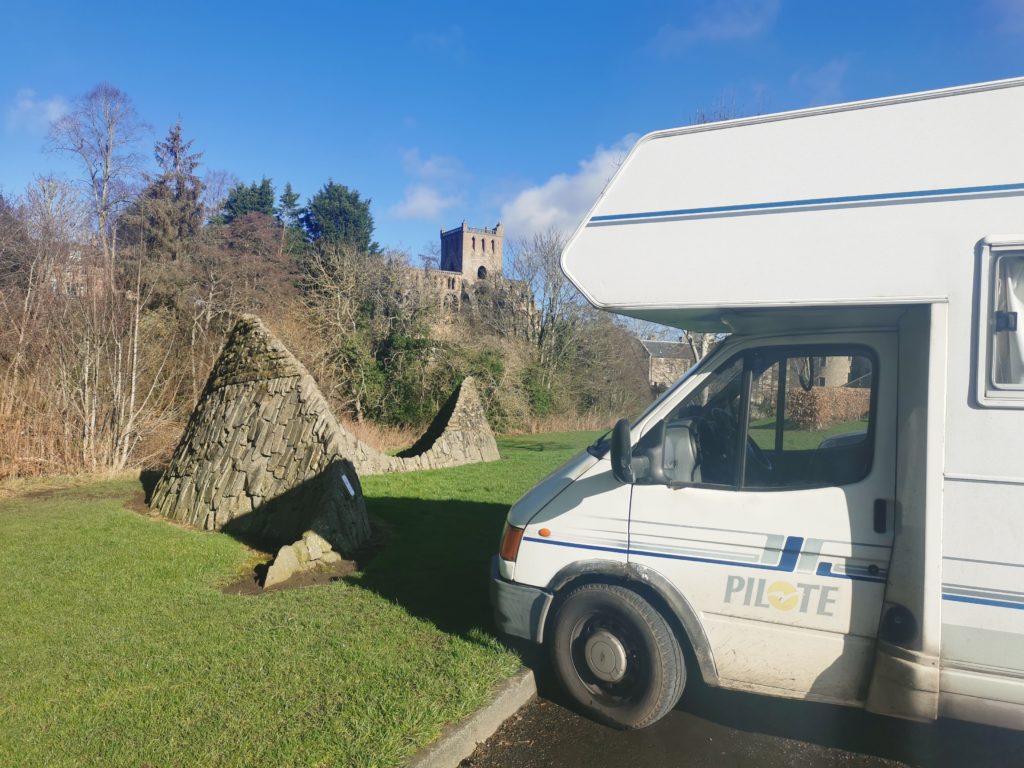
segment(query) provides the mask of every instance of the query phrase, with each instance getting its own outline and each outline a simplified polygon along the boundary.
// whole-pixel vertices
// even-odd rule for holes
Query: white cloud
[[[652,41],[652,47],[661,55],[670,55],[681,51],[698,42],[724,42],[756,38],[767,32],[774,22],[780,7],[780,0],[714,0],[701,11],[695,14],[690,23],[683,26],[666,24],[659,29]]]
[[[446,55],[459,62],[465,61],[467,53],[462,27],[453,24],[446,31],[425,30],[414,35],[413,40],[414,46],[429,53]]]
[[[512,237],[524,237],[553,228],[567,233],[576,227],[596,200],[634,142],[636,137],[630,134],[611,147],[598,147],[592,156],[580,162],[578,172],[552,176],[542,184],[522,190],[501,207],[501,220]]]
[[[821,67],[811,70],[801,70],[793,74],[790,78],[790,86],[800,94],[805,97],[808,105],[813,106],[837,103],[843,100],[844,83],[846,75],[849,69],[849,62],[845,59],[836,58],[830,61]]]
[[[7,110],[7,127],[9,131],[27,130],[36,133],[44,133],[51,122],[58,119],[68,112],[69,106],[66,100],[58,95],[45,99],[37,96],[34,90],[26,88],[18,91],[13,102]]]
[[[389,209],[389,213],[399,219],[426,219],[437,218],[441,212],[463,202],[460,196],[446,196],[431,186],[418,184],[406,188],[404,197],[401,201]]]
[[[987,4],[990,12],[994,18],[996,31],[1000,33],[1015,36],[1024,34],[1024,0],[990,0]]]
[[[426,179],[439,179],[450,178],[460,175],[463,168],[457,158],[441,155],[432,155],[426,158],[422,157],[418,148],[413,148],[403,153],[403,165],[407,174]]]

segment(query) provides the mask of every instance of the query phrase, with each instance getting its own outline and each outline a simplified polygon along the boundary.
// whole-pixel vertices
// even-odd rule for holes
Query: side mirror
[[[630,436],[630,422],[626,419],[621,419],[615,423],[612,433],[610,443],[610,457],[613,475],[619,482],[632,484],[635,480],[632,464],[632,448]]]

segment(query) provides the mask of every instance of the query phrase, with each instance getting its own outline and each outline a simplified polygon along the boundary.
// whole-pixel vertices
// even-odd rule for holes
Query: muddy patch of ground
[[[298,572],[280,584],[264,589],[262,585],[270,561],[259,564],[251,571],[242,575],[236,580],[222,587],[221,591],[226,594],[255,596],[286,590],[327,584],[342,580],[358,572],[357,562],[350,560],[343,561],[329,565],[320,564],[313,570]]]
[[[250,552],[250,562],[239,576],[221,587],[222,593],[234,595],[259,595],[285,590],[327,584],[346,579],[364,569],[366,564],[375,557],[391,536],[391,527],[375,515],[369,515],[371,531],[370,538],[352,557],[333,564],[319,563],[315,569],[298,572],[284,582],[266,589],[262,586],[268,569],[280,544],[261,540],[243,540],[235,536]],[[147,518],[187,530],[195,529],[167,518],[149,506],[149,489],[141,487],[123,502],[125,508]],[[222,531],[216,535],[224,535]]]

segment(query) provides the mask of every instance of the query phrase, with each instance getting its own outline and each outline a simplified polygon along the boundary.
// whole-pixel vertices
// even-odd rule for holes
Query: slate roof
[[[649,356],[655,358],[693,360],[692,351],[688,343],[680,341],[667,341],[641,340],[641,343]]]

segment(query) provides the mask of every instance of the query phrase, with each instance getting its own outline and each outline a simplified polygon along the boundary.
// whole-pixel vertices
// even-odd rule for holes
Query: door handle
[[[885,499],[876,499],[874,503],[874,531],[877,533],[885,533],[887,530],[887,510],[888,506]]]

